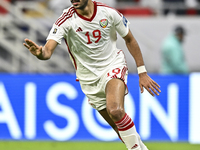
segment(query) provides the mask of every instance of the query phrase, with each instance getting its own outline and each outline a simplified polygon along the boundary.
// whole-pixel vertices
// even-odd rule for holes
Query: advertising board
[[[104,141],[111,141],[118,140],[118,137],[113,130],[92,107],[88,104],[88,100],[81,90],[79,83],[75,81],[76,76],[72,74],[0,74],[0,140],[48,140],[65,141],[70,140],[74,141],[79,140],[86,141],[90,140],[91,141],[99,140]],[[199,108],[200,104],[200,93],[199,89],[200,81],[200,74],[196,73],[188,75],[170,75],[166,76],[162,75],[150,75],[154,80],[160,84],[162,92],[159,96],[152,97],[148,92],[140,93],[138,82],[138,75],[130,74],[128,78],[128,85],[129,93],[125,98],[125,107],[127,112],[133,120],[140,135],[143,140],[152,141],[188,141],[192,143],[200,143],[200,116],[199,118],[200,110]]]

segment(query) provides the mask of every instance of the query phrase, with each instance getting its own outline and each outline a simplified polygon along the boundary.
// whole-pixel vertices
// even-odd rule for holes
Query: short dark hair
[[[182,26],[178,25],[180,26],[176,26],[174,30],[175,34],[186,34],[185,30]]]

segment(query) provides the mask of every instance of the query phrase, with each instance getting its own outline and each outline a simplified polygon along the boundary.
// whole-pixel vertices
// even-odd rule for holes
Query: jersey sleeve
[[[112,12],[112,13],[114,24],[115,27],[117,32],[118,32],[121,37],[124,37],[128,34],[129,30],[129,26],[130,22],[120,13],[115,10],[113,11]]]
[[[51,39],[56,41],[59,44],[61,44],[62,39],[67,37],[65,36],[67,35],[69,30],[71,29],[71,25],[69,20],[68,19],[72,17],[74,11],[73,7],[68,7],[70,8],[65,9],[62,14],[57,20],[54,24],[48,35],[47,40]]]
[[[61,42],[64,36],[64,32],[62,26],[58,26],[54,24],[51,30],[50,31],[48,36],[46,40],[47,40],[47,41],[51,39],[54,40],[59,44],[61,44]]]

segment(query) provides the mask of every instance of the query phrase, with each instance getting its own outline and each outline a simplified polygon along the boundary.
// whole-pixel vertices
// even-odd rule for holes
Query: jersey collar
[[[94,10],[93,14],[91,18],[87,18],[79,14],[76,10],[75,8],[75,10],[76,14],[82,19],[88,21],[92,21],[96,15],[97,11],[97,4],[94,0],[93,2],[94,4]]]

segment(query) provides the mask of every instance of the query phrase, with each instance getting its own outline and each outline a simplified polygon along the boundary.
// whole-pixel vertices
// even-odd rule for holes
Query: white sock
[[[119,133],[126,146],[128,149],[129,150],[141,150],[141,149],[140,145],[139,140],[135,126],[131,118],[126,114],[125,115],[120,121],[114,123],[117,125]]]
[[[137,134],[138,138],[140,144],[141,150],[148,150],[148,149],[143,142],[142,142],[140,137],[139,134]]]

